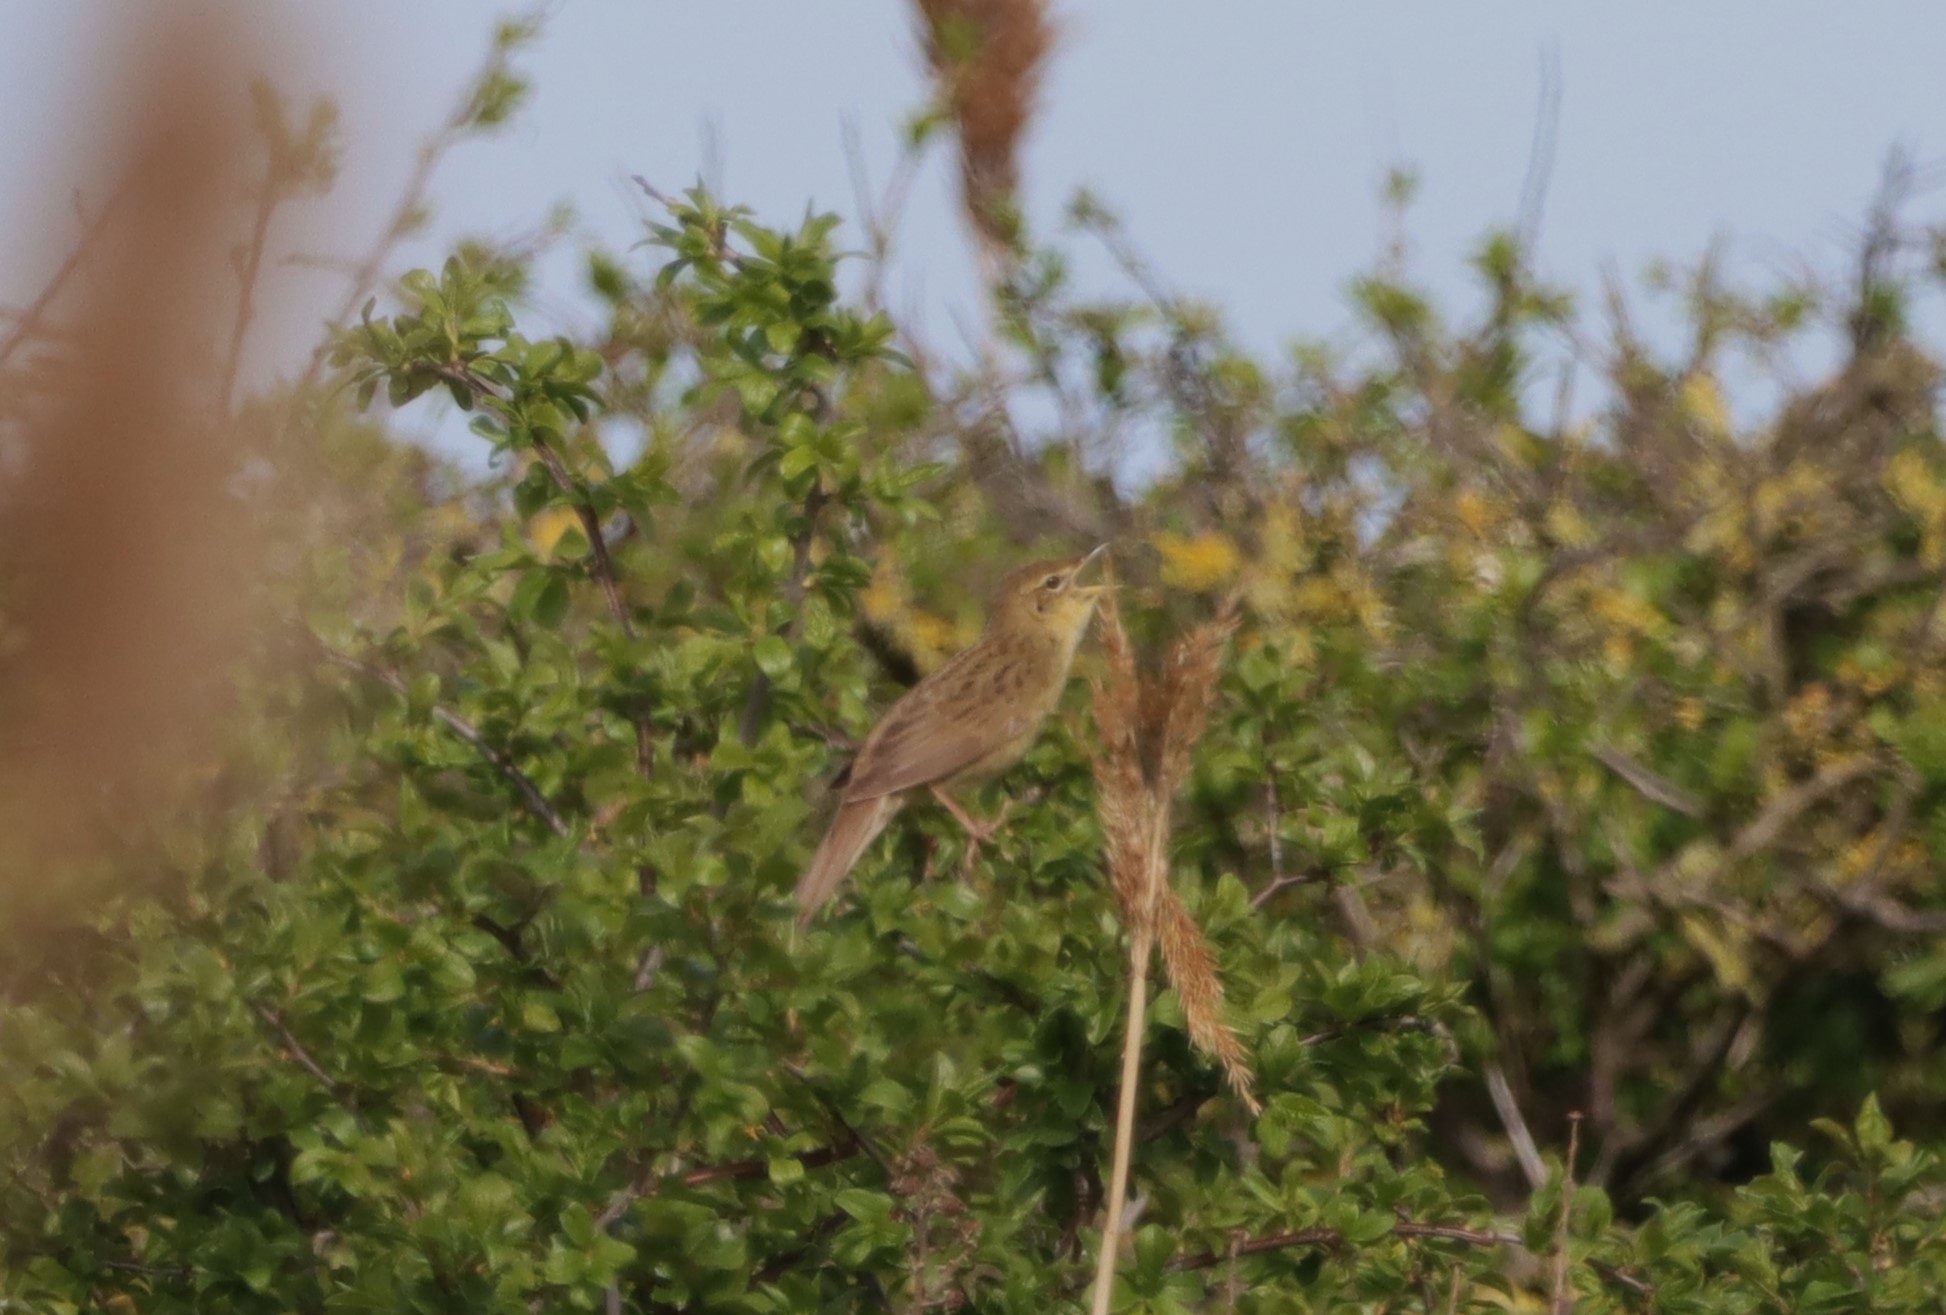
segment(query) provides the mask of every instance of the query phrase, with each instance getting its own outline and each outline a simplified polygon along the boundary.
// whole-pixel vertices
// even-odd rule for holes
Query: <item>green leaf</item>
[[[818,453],[811,447],[795,447],[784,452],[778,462],[778,475],[785,480],[794,480],[817,466],[819,459]]]
[[[753,647],[753,656],[760,670],[768,677],[774,680],[779,679],[791,670],[793,665],[793,656],[788,644],[779,636],[767,635],[758,639]]]
[[[550,630],[559,628],[568,610],[570,596],[566,577],[559,572],[535,567],[532,574],[539,578],[540,583],[532,598],[529,615],[534,624]]]

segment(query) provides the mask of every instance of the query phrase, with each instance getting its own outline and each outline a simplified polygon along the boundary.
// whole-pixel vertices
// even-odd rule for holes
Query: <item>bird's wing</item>
[[[996,714],[980,717],[953,714],[961,710],[948,706],[952,700],[915,699],[909,696],[891,709],[853,762],[843,798],[856,801],[899,792],[950,778],[1020,735],[1026,728],[1026,719],[1018,714]]]
[[[842,803],[812,861],[800,878],[794,894],[799,907],[798,925],[806,926],[816,912],[832,895],[899,806],[899,799],[887,796],[880,796],[872,799]]]

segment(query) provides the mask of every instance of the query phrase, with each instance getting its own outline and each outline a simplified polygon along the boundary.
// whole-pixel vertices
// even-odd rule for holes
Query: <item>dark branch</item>
[[[462,717],[441,705],[434,705],[430,714],[469,744],[520,793],[527,807],[558,836],[566,837],[570,832],[568,826],[537,786],[506,754],[488,742],[478,729]],[[409,686],[395,674],[319,644],[327,660],[365,675],[405,697],[409,697]]]
[[[290,1056],[325,1089],[328,1094],[355,1117],[357,1112],[355,1102],[347,1092],[344,1085],[329,1075],[298,1040],[278,1012],[262,1004],[252,1003],[252,1012],[274,1032]]]
[[[1604,746],[1594,750],[1594,757],[1644,797],[1691,818],[1700,818],[1704,811],[1702,805],[1691,795],[1631,759],[1618,749]]]

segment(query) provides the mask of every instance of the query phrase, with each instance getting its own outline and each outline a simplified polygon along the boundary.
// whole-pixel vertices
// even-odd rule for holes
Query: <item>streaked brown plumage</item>
[[[1103,551],[1100,547],[1084,556],[1064,561],[1039,561],[1013,572],[999,586],[980,638],[906,693],[876,724],[841,781],[842,794],[838,811],[796,890],[801,925],[830,897],[895,812],[917,791],[929,791],[956,816],[976,843],[992,829],[972,822],[947,791],[1000,773],[1023,756],[1059,699],[1102,586],[1076,584],[1076,577]]]

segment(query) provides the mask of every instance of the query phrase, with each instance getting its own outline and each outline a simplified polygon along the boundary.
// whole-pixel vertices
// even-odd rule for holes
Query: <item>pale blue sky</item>
[[[1569,3],[1184,3],[1180,0],[1070,0],[1056,7],[1065,29],[1025,161],[1029,212],[1049,222],[1083,184],[1124,215],[1130,235],[1178,290],[1219,303],[1244,343],[1272,352],[1296,336],[1338,336],[1349,322],[1343,288],[1380,247],[1379,182],[1390,165],[1411,164],[1423,179],[1410,230],[1420,272],[1449,295],[1464,286],[1463,259],[1485,229],[1514,215],[1534,127],[1542,50],[1558,51],[1563,107],[1539,253],[1545,270],[1586,290],[1606,262],[1633,276],[1657,255],[1689,260],[1720,235],[1745,271],[1838,265],[1890,147],[1900,143],[1924,163],[1946,158],[1946,8],[1936,0]],[[562,0],[529,63],[538,94],[508,132],[458,152],[437,178],[438,223],[412,254],[431,260],[457,232],[514,234],[566,199],[588,233],[620,248],[637,237],[636,171],[673,190],[696,178],[713,139],[726,195],[784,222],[810,204],[852,213],[843,124],[856,123],[875,179],[887,175],[899,125],[923,94],[906,5],[889,0],[649,0],[631,4]],[[339,0],[329,5],[283,5],[319,82],[344,104],[348,155],[340,196],[292,236],[310,250],[361,251],[392,202],[416,144],[478,63],[493,10],[475,0]],[[0,171],[33,186],[0,188],[0,305],[31,297],[60,235],[72,185],[63,165],[103,129],[100,38],[127,10],[109,0],[0,0]],[[954,324],[976,318],[968,249],[952,206],[950,156],[940,150],[912,199],[890,302],[917,308],[940,349],[956,348]],[[567,328],[583,315],[576,260],[550,263],[541,308]],[[329,280],[313,275],[283,322],[295,334],[333,299]]]

